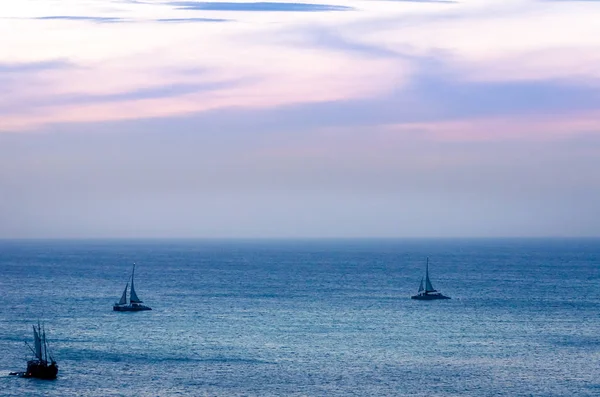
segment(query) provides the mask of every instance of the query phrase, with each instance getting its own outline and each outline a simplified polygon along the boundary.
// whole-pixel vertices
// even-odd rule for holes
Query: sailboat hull
[[[52,380],[56,379],[58,371],[58,366],[53,361],[50,365],[45,361],[33,360],[28,362],[27,371],[20,376],[27,378],[35,378],[47,380]]]
[[[149,307],[144,305],[136,304],[130,304],[128,305],[114,305],[113,307],[113,311],[130,312],[138,311],[142,311],[153,310]]]
[[[451,298],[440,293],[435,294],[431,294],[423,293],[424,294],[420,294],[412,296],[411,295],[411,299],[418,300],[436,300],[451,299]]]

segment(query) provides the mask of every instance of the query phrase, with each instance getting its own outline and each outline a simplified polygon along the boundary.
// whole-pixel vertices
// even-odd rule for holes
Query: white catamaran
[[[113,305],[113,311],[139,311],[152,310],[151,308],[142,304],[143,303],[136,294],[134,286],[134,280],[135,264],[134,262],[131,278],[131,287],[129,305],[127,302],[127,293],[129,285],[128,281],[121,297],[119,301]]]
[[[427,258],[426,268],[425,283],[424,285],[424,280],[422,276],[417,295],[412,296],[411,299],[420,300],[450,299],[451,298],[442,294],[433,288],[431,281],[430,282],[428,267],[429,258]]]

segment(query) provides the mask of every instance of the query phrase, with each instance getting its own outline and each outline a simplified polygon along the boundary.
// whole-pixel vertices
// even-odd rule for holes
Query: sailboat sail
[[[42,333],[42,339],[44,351],[44,356],[46,361],[48,359],[48,355],[46,339],[45,328],[44,326]]]
[[[143,305],[143,301],[139,298],[135,290],[135,284],[134,280],[135,270],[135,263],[134,263],[130,279],[131,283],[131,287],[129,293],[129,303],[127,300],[128,296],[127,296],[129,284],[129,279],[127,284],[119,302],[113,305],[113,310],[116,311],[124,312],[141,311],[152,310],[150,307]]]
[[[134,279],[135,263],[133,269],[132,273],[131,282],[132,286],[131,287],[130,302],[133,303],[143,303],[139,298],[136,293],[134,287]]]
[[[133,303],[142,303],[142,302],[137,295],[134,288],[133,279],[132,281],[131,291],[130,298],[130,302]]]
[[[421,278],[418,291],[416,295],[411,296],[411,299],[422,300],[452,299],[451,298],[442,294],[435,289],[432,284],[429,275],[429,258],[427,258],[426,269],[425,275]]]
[[[127,283],[123,293],[118,303],[118,305],[125,305],[127,302],[127,297],[128,283]]]
[[[42,360],[42,352],[41,339],[35,327],[36,326],[33,326],[34,336],[34,341],[35,353],[38,359]]]
[[[427,261],[426,274],[425,291],[428,292],[436,292],[432,285],[429,276],[428,267],[428,263]]]

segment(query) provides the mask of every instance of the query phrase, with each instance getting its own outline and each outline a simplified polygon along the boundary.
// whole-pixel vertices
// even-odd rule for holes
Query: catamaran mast
[[[134,262],[133,267],[131,279],[131,284],[130,299],[130,303],[143,303],[136,294],[134,286],[134,278],[135,264]]]
[[[427,256],[426,268],[425,287],[425,292],[436,292],[432,285],[429,277],[428,266],[429,259]]]
[[[135,263],[134,261],[133,266],[131,278],[131,284],[132,284],[130,292],[130,304],[133,303],[133,295],[137,296],[135,292],[134,285],[134,277],[135,267]]]

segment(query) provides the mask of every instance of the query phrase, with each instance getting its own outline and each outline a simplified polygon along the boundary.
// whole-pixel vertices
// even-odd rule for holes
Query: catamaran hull
[[[451,299],[450,297],[439,294],[434,295],[428,294],[422,294],[424,295],[419,295],[411,296],[411,299],[418,300],[436,300]]]
[[[133,306],[129,305],[125,306],[115,306],[117,305],[113,306],[113,311],[131,312],[138,311],[142,311],[153,310],[149,307],[141,305]]]

